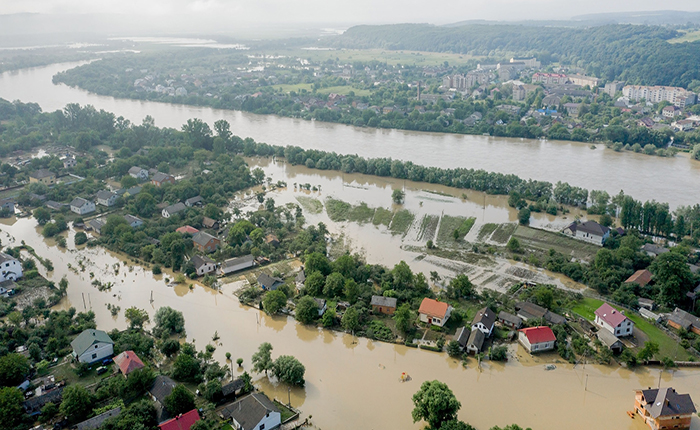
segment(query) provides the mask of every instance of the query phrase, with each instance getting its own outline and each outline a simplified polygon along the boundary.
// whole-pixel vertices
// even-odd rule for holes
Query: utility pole
[[[80,293],[82,294],[82,298],[84,305],[84,310],[86,310],[86,305],[84,293]]]
[[[153,296],[153,290],[151,290],[150,301],[151,305],[154,301]]]
[[[587,390],[588,376],[590,375],[586,374],[585,389],[586,392]]]
[[[291,387],[288,387],[288,405],[291,409]]]
[[[661,379],[662,375],[663,369],[660,369],[659,379],[657,388],[660,388]]]

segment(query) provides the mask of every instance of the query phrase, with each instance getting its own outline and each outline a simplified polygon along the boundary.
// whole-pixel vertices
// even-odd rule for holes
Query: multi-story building
[[[510,59],[510,63],[523,63],[525,67],[529,68],[538,69],[541,67],[541,62],[537,61],[535,57],[531,57],[533,58],[512,58]]]
[[[689,394],[679,394],[672,388],[664,388],[652,389],[647,389],[636,390],[635,399],[635,410],[638,415],[642,417],[646,424],[653,430],[664,429],[689,429],[691,425],[692,417],[695,413],[696,409]]]
[[[604,93],[608,94],[610,97],[614,97],[615,94],[620,91],[625,87],[624,82],[616,81],[612,81],[614,82],[607,82],[604,88]]]
[[[545,73],[535,73],[532,77],[532,82],[535,83],[540,82],[544,84],[553,84],[560,85],[564,84],[568,82],[567,76],[563,74]]]
[[[568,81],[575,85],[578,85],[583,87],[588,86],[592,88],[599,86],[600,80],[594,77],[576,74],[570,74],[572,75],[567,75]]]
[[[642,99],[654,103],[658,103],[662,101],[667,101],[680,108],[692,105],[697,102],[697,95],[694,93],[679,87],[655,86],[647,86],[629,85],[622,88],[623,96],[628,98],[629,100],[638,101]]]

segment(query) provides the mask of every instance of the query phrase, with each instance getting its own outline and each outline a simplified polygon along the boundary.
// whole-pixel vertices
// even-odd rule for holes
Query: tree
[[[333,303],[329,303],[327,309],[324,313],[321,319],[321,322],[324,327],[331,327],[335,324],[336,320],[336,304],[334,301]]]
[[[659,345],[652,341],[646,341],[643,348],[638,352],[637,357],[638,361],[647,361],[653,358],[653,356],[659,352]]]
[[[30,372],[30,364],[27,358],[20,354],[14,353],[10,353],[0,358],[0,386],[12,386],[20,384]]]
[[[267,342],[263,342],[259,347],[257,352],[253,354],[252,359],[253,367],[253,371],[260,373],[265,372],[266,375],[269,371],[273,369],[273,361],[271,357],[271,352],[273,348],[271,344]]]
[[[412,416],[414,422],[421,420],[426,420],[432,429],[439,429],[443,423],[456,419],[457,413],[461,405],[447,385],[437,380],[423,382],[419,391],[412,398],[414,405]]]
[[[24,398],[20,390],[14,387],[5,387],[0,389],[0,429],[5,430],[13,429],[21,423],[24,412],[22,405]]]
[[[185,381],[198,382],[201,378],[201,364],[197,358],[183,347],[173,363],[173,378],[180,381]]]
[[[93,407],[93,397],[82,385],[74,384],[66,387],[62,394],[62,401],[60,407],[60,412],[68,418],[72,422],[79,422],[85,419],[90,413]]]
[[[51,215],[48,209],[47,209],[43,207],[39,207],[34,210],[33,213],[34,218],[36,219],[39,224],[43,226],[44,225],[51,219]]]
[[[180,344],[177,340],[173,339],[169,339],[164,341],[160,348],[161,353],[168,357],[172,356],[179,352],[180,348]]]
[[[294,356],[282,355],[274,362],[273,369],[274,375],[281,381],[290,385],[304,386],[305,382],[304,378],[305,368]]]
[[[358,284],[356,283],[354,279],[346,279],[344,286],[344,295],[347,300],[352,304],[356,302],[359,295],[360,291]]]
[[[80,245],[85,244],[88,240],[86,233],[82,232],[77,232],[74,238],[74,241],[75,245]]]
[[[345,279],[341,273],[333,272],[326,278],[325,283],[323,290],[323,294],[327,297],[331,298],[336,297],[340,295],[343,289],[345,283]]]
[[[405,335],[410,331],[413,326],[413,322],[415,318],[409,304],[405,303],[398,307],[394,314],[393,318],[396,324],[396,328],[402,332]]]
[[[295,318],[300,322],[304,324],[309,324],[315,321],[318,317],[318,306],[316,302],[312,297],[308,296],[303,296],[298,302],[296,306],[295,313]]]
[[[319,296],[322,292],[323,288],[325,284],[325,278],[323,274],[318,271],[314,271],[309,274],[306,278],[304,285],[305,285],[305,293],[312,296]]]
[[[280,290],[273,290],[266,293],[262,301],[265,312],[271,315],[275,314],[285,307],[287,299],[285,294]]]
[[[131,307],[125,310],[125,317],[130,324],[130,329],[142,329],[144,324],[150,321],[149,315],[145,310],[139,309],[135,307]]]
[[[356,308],[353,306],[346,310],[341,320],[341,324],[344,329],[348,331],[352,331],[356,330],[359,326],[359,313]]]
[[[466,274],[460,274],[451,280],[448,289],[453,293],[455,297],[462,298],[467,298],[473,296],[475,291],[474,287]]]
[[[521,252],[521,247],[520,243],[518,239],[514,237],[511,237],[506,246],[507,249],[512,252],[517,253]]]
[[[446,349],[448,354],[453,357],[457,357],[461,355],[461,347],[458,341],[454,340],[451,340],[447,345]]]
[[[529,223],[531,213],[530,209],[526,207],[519,210],[518,215],[519,223],[522,225],[528,225]]]
[[[155,324],[154,332],[157,336],[162,337],[175,333],[176,334],[181,334],[184,330],[184,325],[185,321],[182,313],[170,307],[166,306],[158,309],[154,317]]]
[[[668,306],[676,305],[694,286],[694,277],[687,264],[687,260],[685,256],[679,253],[673,252],[669,252],[657,256],[648,269],[653,273],[655,283],[660,289],[659,300]]]
[[[183,384],[179,384],[172,390],[171,394],[165,397],[164,402],[165,407],[171,415],[178,415],[182,413],[185,413],[195,408],[194,396]]]
[[[402,204],[404,201],[405,197],[405,193],[400,189],[394,189],[392,193],[392,199],[395,204]]]
[[[324,255],[318,252],[313,253],[309,254],[305,257],[305,269],[307,274],[311,274],[312,272],[317,271],[326,276],[331,273],[331,266],[328,258]]]
[[[148,366],[143,368],[137,369],[129,373],[125,388],[125,392],[130,396],[135,396],[144,392],[150,388],[156,376]]]

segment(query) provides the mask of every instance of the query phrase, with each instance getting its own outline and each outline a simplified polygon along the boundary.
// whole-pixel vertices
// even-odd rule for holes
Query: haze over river
[[[364,128],[328,123],[226,110],[122,99],[95,95],[82,90],[52,83],[52,75],[84,63],[64,63],[0,74],[0,98],[38,103],[46,112],[60,109],[69,103],[90,104],[138,123],[147,115],[152,116],[158,126],[178,128],[190,118],[200,118],[211,124],[216,120],[225,119],[231,123],[234,134],[275,145],[291,145],[370,157],[391,157],[423,165],[447,168],[463,167],[515,174],[521,177],[555,182],[562,181],[589,189],[606,190],[612,195],[622,190],[638,199],[668,202],[673,209],[679,205],[693,205],[700,202],[700,162],[691,160],[687,155],[665,158],[644,155],[625,151],[618,153],[599,145],[595,150],[583,143],[447,134]]]
[[[68,249],[59,249],[53,240],[41,237],[34,218],[1,220],[0,235],[3,245],[24,241],[43,257],[51,259],[56,270],[41,273],[57,283],[65,275],[69,281],[68,296],[58,307],[72,306],[80,311],[93,309],[99,329],[125,328],[124,309],[134,306],[147,310],[152,318],[159,306],[170,306],[184,313],[188,340],[202,350],[216,332],[221,336],[214,356],[224,364],[226,351],[244,359],[244,370],[251,370],[250,358],[261,342],[271,342],[274,356],[293,354],[306,366],[306,388],[291,390],[291,404],[303,410],[321,429],[421,429],[422,423],[411,423],[412,396],[426,380],[438,379],[448,384],[462,404],[459,418],[482,430],[514,423],[537,430],[588,429],[641,430],[646,428],[639,418],[631,419],[624,412],[633,408],[635,388],[657,386],[660,370],[643,368],[631,372],[618,366],[572,365],[558,362],[556,370],[544,371],[543,364],[557,359],[556,354],[531,358],[519,345],[511,345],[508,364],[486,362],[480,371],[472,358],[465,367],[447,355],[368,340],[341,333],[300,325],[290,318],[267,316],[258,310],[242,306],[232,293],[238,284],[225,284],[219,293],[200,285],[167,287],[164,275],[157,275],[99,247],[75,247],[73,228],[67,234]],[[71,65],[56,65],[0,75],[0,97],[38,102],[45,110],[58,109],[71,102],[90,104],[138,122],[146,115],[154,116],[158,125],[177,127],[193,116],[212,122],[225,117],[237,134],[276,144],[288,144],[375,156],[394,155],[426,165],[478,167],[555,181],[561,179],[579,185],[616,192],[621,188],[637,197],[690,204],[696,196],[700,167],[686,158],[663,159],[626,153],[588,149],[588,145],[363,129],[237,112],[114,99],[51,84],[51,75]],[[260,163],[275,180],[285,178],[290,186],[271,195],[280,203],[293,201],[292,182],[323,183],[322,193],[310,195],[322,199],[330,194],[351,202],[366,201],[374,205],[388,205],[391,186],[356,175],[337,178],[338,172],[314,173],[305,169]],[[417,212],[441,211],[476,216],[479,222],[507,222],[515,220],[503,197],[482,198],[471,192],[466,200],[427,193],[408,183],[411,209]],[[345,233],[359,241],[369,237],[359,247],[380,249],[366,251],[370,262],[394,263],[398,255],[381,256],[400,247],[400,239],[389,235],[372,236],[375,226],[346,226]],[[661,386],[671,386],[700,400],[700,370],[678,370],[661,374]],[[256,384],[269,395],[287,401],[287,389],[256,375]],[[111,291],[99,291],[91,285],[90,272],[99,280],[115,284]],[[120,305],[120,313],[113,318],[105,305]],[[535,223],[543,225],[559,222],[541,215]],[[401,372],[409,373],[413,381],[399,383]],[[693,418],[693,430],[700,430],[700,420]],[[443,193],[450,190],[425,186]]]

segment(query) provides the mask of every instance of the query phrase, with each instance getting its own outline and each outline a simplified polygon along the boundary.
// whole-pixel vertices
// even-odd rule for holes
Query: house
[[[566,318],[550,311],[540,306],[530,302],[520,302],[515,305],[517,316],[521,318],[525,321],[532,319],[543,319],[551,324],[566,324]]]
[[[472,322],[471,330],[480,330],[487,338],[492,334],[494,326],[496,319],[496,313],[487,307],[485,307],[477,312]]]
[[[666,253],[671,251],[667,248],[654,244],[647,243],[642,246],[642,251],[645,252],[648,256],[655,257],[662,254]]]
[[[64,158],[63,159],[63,166],[66,170],[67,169],[74,167],[77,165],[77,160],[72,156],[68,156]]]
[[[224,399],[229,398],[236,398],[242,391],[245,387],[245,382],[242,378],[238,378],[222,386],[222,395]]]
[[[76,430],[92,430],[99,429],[107,419],[118,416],[121,411],[121,407],[118,407],[107,411],[103,413],[77,424],[75,427]]]
[[[164,218],[168,218],[186,209],[186,207],[183,203],[179,202],[175,204],[168,206],[162,210],[162,217]]]
[[[97,203],[103,206],[112,207],[116,202],[117,198],[117,194],[113,192],[106,190],[102,190],[97,193]]]
[[[205,216],[202,221],[202,225],[204,228],[218,230],[220,226],[218,221],[215,220],[211,218]]]
[[[194,247],[201,252],[214,252],[221,245],[221,241],[217,238],[205,232],[197,232],[192,238]]]
[[[47,202],[46,200],[45,206],[50,209],[56,211],[60,211],[63,207],[67,206],[69,206],[64,203],[60,203],[52,200],[48,200]]]
[[[601,246],[610,235],[610,228],[601,225],[594,221],[585,221],[587,222],[579,223],[575,222],[566,227],[563,231],[564,234],[570,235],[577,239],[592,243]]]
[[[662,109],[662,116],[665,118],[674,118],[674,117],[682,115],[682,111],[683,110],[676,106],[671,105],[673,106],[667,106]]]
[[[660,315],[649,310],[645,307],[640,307],[639,312],[639,314],[643,317],[656,323],[660,323],[663,319]]]
[[[625,281],[625,283],[637,283],[640,287],[644,287],[651,281],[652,275],[647,269],[641,269],[643,270],[638,270]]]
[[[554,349],[554,345],[556,340],[556,337],[551,329],[546,326],[539,326],[535,327],[532,327],[519,330],[519,342],[531,353],[547,351]]]
[[[635,397],[635,412],[643,418],[645,422],[652,430],[663,429],[690,429],[692,417],[697,411],[689,394],[678,394],[674,389],[670,388],[664,388],[640,390],[636,390]]]
[[[11,214],[13,214],[15,210],[15,203],[14,199],[10,198],[4,198],[0,199],[0,211],[5,211]]]
[[[80,215],[84,215],[95,211],[95,204],[85,199],[77,197],[71,201],[70,205],[71,211],[75,213]]]
[[[614,353],[617,354],[621,353],[625,345],[620,341],[618,337],[617,337],[608,330],[598,330],[597,335],[598,339]]]
[[[486,335],[484,332],[478,329],[472,329],[469,336],[466,346],[467,353],[472,353],[477,354],[481,351]]]
[[[454,337],[453,335],[453,340],[459,343],[461,349],[463,350],[466,348],[468,340],[471,334],[471,330],[464,326],[462,326],[456,330]]]
[[[371,298],[371,305],[374,313],[381,313],[389,315],[393,315],[395,313],[397,305],[397,300],[396,298],[373,295]]]
[[[262,287],[263,290],[276,290],[280,286],[284,284],[284,280],[274,277],[272,277],[262,272],[257,279],[258,284]]]
[[[318,315],[319,317],[323,316],[323,315],[327,309],[327,303],[325,299],[317,298],[312,299],[315,301],[318,309]]]
[[[124,214],[124,218],[130,226],[130,227],[135,228],[139,227],[143,225],[143,221],[137,217],[129,214],[125,215]]]
[[[151,180],[151,183],[157,187],[160,187],[167,183],[174,184],[176,183],[174,176],[164,173],[160,172],[156,172]]]
[[[424,298],[419,309],[420,320],[426,323],[436,325],[442,327],[446,322],[448,320],[453,308],[446,303],[428,298]]]
[[[268,234],[264,239],[265,243],[274,247],[278,247],[280,243],[278,238],[276,236],[272,234]]]
[[[676,309],[668,316],[667,323],[670,326],[678,330],[682,328],[686,330],[694,333],[700,335],[700,318],[696,317],[689,313],[678,308],[674,308]]]
[[[603,303],[595,312],[595,324],[608,331],[618,337],[625,336],[629,336],[633,334],[634,323],[620,311],[614,308],[607,303]]]
[[[574,117],[578,117],[581,107],[581,103],[566,103],[565,102],[564,107],[567,111],[569,116]]]
[[[101,234],[101,229],[105,226],[106,222],[103,219],[97,218],[87,221],[86,225],[86,229],[89,230],[95,231],[96,233]]]
[[[132,196],[134,196],[140,193],[142,189],[143,188],[139,186],[135,186],[126,190],[126,191],[124,194],[125,197]]]
[[[522,318],[507,312],[501,311],[498,315],[497,320],[505,326],[515,329],[521,328],[523,322]]]
[[[655,309],[656,305],[655,301],[651,299],[643,298],[639,298],[638,300],[638,304],[641,310],[643,308],[652,311]]]
[[[72,356],[81,363],[92,363],[103,359],[112,356],[114,343],[107,333],[101,330],[91,329],[85,330],[70,343],[73,350]]]
[[[176,232],[183,234],[188,234],[193,235],[199,232],[199,230],[189,225],[185,225],[180,227],[176,229]]]
[[[145,367],[144,363],[141,360],[134,352],[129,350],[121,353],[114,357],[114,362],[119,368],[122,374],[126,377],[132,372],[138,369],[141,369]]]
[[[145,181],[149,178],[149,174],[148,170],[142,168],[137,166],[134,166],[129,169],[128,174],[132,177],[137,179],[141,181]]]
[[[19,260],[5,253],[0,252],[0,281],[5,281],[9,280],[14,281],[22,277],[23,275],[23,271],[22,266]]]
[[[188,207],[201,206],[203,205],[203,201],[202,197],[200,195],[190,198],[185,201],[185,205]]]
[[[220,416],[225,420],[231,420],[235,430],[265,430],[278,428],[281,424],[281,415],[278,408],[275,405],[268,397],[261,393],[253,393],[227,406],[220,411]]]
[[[295,277],[295,284],[297,292],[300,292],[305,285],[305,283],[306,277],[304,268],[302,267]]]
[[[641,127],[651,128],[653,127],[655,123],[654,123],[653,119],[649,118],[650,117],[647,117],[640,119],[637,123],[637,125]]]
[[[221,265],[219,269],[219,273],[221,276],[225,276],[231,273],[248,268],[253,267],[254,263],[254,257],[249,254],[244,256],[225,260]]]
[[[165,408],[164,399],[171,394],[176,385],[175,381],[166,376],[157,375],[148,391],[153,401],[156,402],[156,408],[158,416],[158,422],[160,423],[170,418],[170,415]]]
[[[46,169],[41,169],[30,173],[30,183],[40,183],[46,185],[52,185],[56,183],[56,175],[52,172]]]
[[[200,420],[200,416],[197,409],[193,409],[193,410],[177,416],[158,425],[160,430],[190,430],[194,423]]]
[[[217,265],[214,261],[207,257],[203,256],[196,255],[191,258],[192,263],[194,264],[197,275],[200,276],[213,272],[216,270]]]
[[[40,395],[30,398],[22,403],[23,408],[28,415],[33,416],[40,414],[43,407],[48,403],[52,403],[56,405],[60,404],[62,400],[62,393],[65,387],[61,386],[44,392]]]

